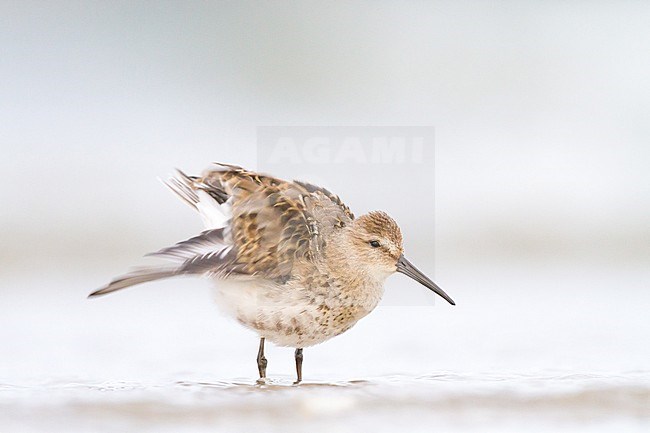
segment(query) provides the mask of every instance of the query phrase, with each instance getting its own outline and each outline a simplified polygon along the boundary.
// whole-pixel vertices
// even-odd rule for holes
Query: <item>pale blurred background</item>
[[[258,126],[431,126],[435,128],[435,188],[399,175],[387,170],[381,184],[357,186],[353,174],[327,182],[354,210],[385,209],[401,223],[411,259],[433,276],[458,303],[455,308],[438,301],[434,308],[384,306],[344,336],[305,352],[305,376],[321,380],[430,375],[436,373],[513,376],[602,378],[605,388],[622,393],[605,424],[646,429],[650,418],[650,344],[650,25],[650,3],[633,1],[603,2],[422,2],[198,2],[72,2],[1,1],[0,6],[0,183],[0,388],[3,407],[29,415],[34,394],[22,394],[11,387],[132,382],[216,381],[255,377],[256,337],[215,313],[205,280],[182,280],[157,283],[92,302],[84,299],[87,293],[141,260],[145,253],[193,235],[201,228],[199,220],[157,182],[176,166],[195,174],[213,160],[258,167]],[[292,375],[293,367],[290,350],[269,348],[270,375]],[[387,292],[428,292],[397,275],[388,281]],[[503,396],[503,389],[474,388],[461,379],[457,389]],[[580,401],[588,419],[603,411],[596,400]],[[4,414],[0,426],[23,426],[24,418]],[[566,389],[550,386],[560,414]],[[65,406],[36,406],[39,412],[66,413]],[[580,395],[591,383],[569,387],[570,396]],[[514,395],[530,389],[513,382]]]

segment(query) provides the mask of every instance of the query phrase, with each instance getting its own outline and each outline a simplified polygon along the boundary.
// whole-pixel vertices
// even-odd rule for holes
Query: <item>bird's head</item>
[[[375,211],[364,215],[353,221],[350,232],[350,236],[358,263],[370,274],[382,281],[389,276],[397,272],[404,274],[419,282],[446,300],[451,304],[455,305],[454,301],[439,287],[413,265],[404,257],[402,233],[396,222],[384,212]]]

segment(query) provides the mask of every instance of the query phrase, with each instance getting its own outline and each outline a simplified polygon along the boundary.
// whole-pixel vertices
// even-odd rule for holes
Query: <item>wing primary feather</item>
[[[87,297],[91,298],[108,294],[135,285],[157,280],[176,276],[180,274],[178,268],[147,268],[143,269],[140,269],[113,279],[109,284],[95,291]]]
[[[235,274],[242,274],[241,265],[237,264],[237,256],[233,246],[225,244],[229,236],[227,227],[204,232],[200,235],[147,255],[169,259],[178,263],[177,267],[154,267],[138,269],[114,279],[107,285],[91,293],[88,297],[95,297],[111,293],[115,291],[148,282],[183,275],[207,275],[222,278]]]

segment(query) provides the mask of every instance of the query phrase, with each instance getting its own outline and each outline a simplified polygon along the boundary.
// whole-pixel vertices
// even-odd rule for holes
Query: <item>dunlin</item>
[[[264,355],[265,339],[281,346],[294,348],[298,384],[302,379],[303,348],[321,343],[348,330],[376,307],[382,296],[384,281],[397,271],[419,282],[454,305],[454,301],[439,287],[404,257],[401,231],[396,222],[384,212],[375,211],[356,218],[347,206],[335,195],[321,187],[297,181],[289,182],[231,165],[216,164],[198,177],[188,176],[180,172],[165,183],[176,195],[200,214],[206,225],[206,232],[149,255],[170,260],[170,265],[138,269],[115,279],[88,297],[94,297],[146,282],[177,276],[190,275],[208,276],[216,280],[216,301],[221,309],[261,336],[257,359],[260,381],[266,378],[267,361]]]

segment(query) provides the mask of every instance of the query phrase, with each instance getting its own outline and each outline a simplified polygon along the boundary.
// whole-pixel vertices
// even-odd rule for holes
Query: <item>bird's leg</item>
[[[299,384],[302,380],[302,369],[303,353],[303,349],[301,348],[297,348],[295,352],[296,371],[297,373],[297,381],[293,384]]]
[[[264,355],[264,347],[265,339],[263,336],[260,340],[260,343],[257,358],[258,369],[260,377],[260,381],[266,378],[266,374],[267,360]]]

